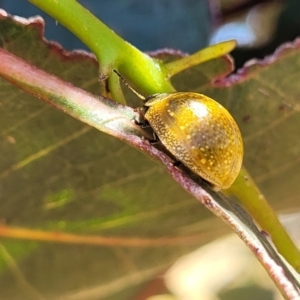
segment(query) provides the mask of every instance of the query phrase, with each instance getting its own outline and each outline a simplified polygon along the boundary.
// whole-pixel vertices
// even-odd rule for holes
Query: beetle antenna
[[[125,79],[118,71],[114,69],[113,71],[116,73],[123,82],[125,85],[127,87],[135,94],[140,98],[143,100],[147,99],[146,98],[135,90],[133,89]]]

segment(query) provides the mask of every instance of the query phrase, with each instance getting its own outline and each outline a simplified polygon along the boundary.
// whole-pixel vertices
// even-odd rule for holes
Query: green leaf
[[[2,297],[6,299],[24,297],[24,292],[29,299],[34,294],[31,288],[46,297],[55,297],[69,295],[82,289],[93,290],[99,298],[121,293],[120,299],[129,299],[136,292],[134,286],[158,274],[179,256],[224,233],[226,229],[209,212],[204,209],[167,175],[164,168],[156,164],[147,157],[116,139],[89,127],[18,89],[1,78],[0,83],[1,106],[0,173],[1,200],[0,204],[1,218],[5,223],[0,228],[0,235],[4,236],[50,242],[46,243],[18,242],[12,244],[10,239],[1,242],[8,255],[2,255],[0,288]],[[46,43],[40,39],[41,21],[33,20],[27,25],[2,17],[0,25],[1,47],[61,78],[95,94],[101,93],[98,77],[98,67],[94,58],[84,53],[69,54],[55,44]],[[228,87],[230,80],[225,80],[222,87],[211,86],[211,79],[228,73],[229,59],[220,59],[194,68],[179,76],[173,81],[179,90],[197,90],[223,102],[235,116],[246,139],[246,165],[252,163],[251,153],[257,154],[260,150],[247,146],[247,138],[262,128],[267,128],[265,121],[280,112],[284,115],[290,111],[274,110],[274,104],[264,108],[261,127],[257,116],[267,97],[258,96],[253,100],[247,92],[251,82],[246,80],[252,75],[238,77],[243,81]],[[14,260],[27,285],[20,285],[20,278],[14,273],[8,254]],[[242,105],[234,99],[244,99],[245,110],[237,111]],[[248,70],[253,76],[262,70]],[[289,55],[281,55],[280,61],[286,60]],[[269,199],[268,190],[261,184],[262,188]],[[272,152],[265,147],[262,155]],[[231,96],[240,92],[239,98]],[[269,142],[272,146],[273,131]],[[297,53],[297,47],[289,52]],[[272,188],[281,190],[278,184]],[[258,160],[264,166],[267,162]],[[91,239],[91,234],[99,239]],[[287,121],[283,118],[281,126]],[[154,245],[145,242],[150,240]],[[270,169],[277,168],[274,164]],[[254,129],[250,130],[252,122]],[[134,238],[135,246],[131,244]]]

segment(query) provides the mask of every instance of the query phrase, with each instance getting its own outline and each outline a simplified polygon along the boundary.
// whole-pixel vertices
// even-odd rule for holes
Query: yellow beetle
[[[173,93],[159,94],[148,97],[145,102],[146,110],[145,117],[162,143],[177,159],[194,172],[212,184],[216,190],[228,188],[234,182],[241,168],[243,156],[243,145],[240,131],[235,121],[228,111],[221,104],[206,96],[201,94],[189,92],[177,92]]]

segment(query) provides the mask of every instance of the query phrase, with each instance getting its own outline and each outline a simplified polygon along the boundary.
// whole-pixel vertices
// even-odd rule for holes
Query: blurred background
[[[143,51],[151,51],[163,48],[170,48],[177,49],[190,53],[194,52],[208,45],[230,39],[236,39],[239,47],[233,53],[237,68],[241,67],[246,61],[254,57],[261,58],[271,53],[281,44],[287,41],[291,41],[300,35],[300,0],[150,0],[116,0],[112,1],[102,0],[79,0],[80,3],[91,11],[117,33]],[[54,20],[25,0],[0,0],[0,6],[12,14],[26,17],[40,15],[46,20],[46,29],[45,34],[48,39],[58,41],[67,49],[87,49],[84,45],[72,34]]]
[[[151,51],[164,48],[171,48],[190,53],[194,52],[208,45],[231,39],[236,39],[238,43],[237,49],[232,53],[237,68],[242,67],[244,63],[253,58],[261,58],[272,53],[282,43],[294,40],[300,33],[300,0],[292,0],[197,0],[116,0],[112,1],[98,0],[80,0],[79,2],[125,39],[144,51]],[[261,268],[251,255],[244,253],[244,248],[229,248],[229,252],[222,255],[223,261],[213,261],[219,255],[212,255],[213,259],[209,258],[214,248],[220,249],[224,243],[234,245],[235,237],[229,236],[217,241],[218,245],[208,245],[184,258],[172,267],[165,276],[168,287],[181,299],[199,299],[199,295],[204,299],[217,299],[216,294],[223,290],[228,282],[242,282],[256,291],[256,299],[280,299],[273,285],[267,278],[265,272],[261,275],[256,268]],[[47,39],[57,41],[69,50],[76,49],[87,49],[75,36],[44,13],[32,5],[26,0],[0,0],[0,7],[6,10],[9,14],[25,17],[40,15],[44,18],[46,25],[45,35]],[[157,288],[157,293],[165,291],[161,284],[149,283],[149,287]],[[242,290],[243,299],[253,299],[253,293],[248,293],[248,290]],[[235,268],[236,274],[228,273],[228,265],[236,264],[241,268]],[[225,293],[219,297],[225,299],[242,299]],[[210,282],[218,283],[216,287],[208,289]],[[237,291],[238,283],[234,283],[232,290]],[[242,261],[230,262],[229,261],[242,258]],[[146,299],[146,293],[144,296],[136,299]],[[191,290],[195,293],[187,296]],[[155,298],[157,299],[176,299],[172,298]],[[245,247],[240,242],[238,247]],[[252,266],[249,270],[249,261]],[[205,273],[200,274],[200,270]]]

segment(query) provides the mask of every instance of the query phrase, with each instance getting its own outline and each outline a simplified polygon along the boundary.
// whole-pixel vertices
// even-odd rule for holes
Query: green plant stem
[[[106,79],[111,73],[114,68],[116,69],[131,82],[134,82],[135,86],[147,95],[158,93],[175,91],[169,80],[162,63],[153,59],[122,39],[92,14],[78,3],[74,0],[29,0],[29,1],[50,15],[56,20],[75,34],[81,41],[87,45],[96,56],[99,62],[100,74],[100,78]]]
[[[118,99],[118,102],[125,105],[126,104],[126,100],[124,95],[123,92],[122,88],[120,84],[120,78],[115,74],[111,74],[111,75],[108,80],[108,90],[110,91],[111,95],[110,95],[112,99]]]
[[[183,71],[187,69],[202,63],[225,55],[232,51],[236,45],[236,40],[230,40],[221,43],[210,46],[200,50],[193,54],[178,60],[165,64],[165,69],[166,67],[167,72],[170,77]]]
[[[262,229],[269,234],[279,253],[293,266],[298,273],[300,272],[300,255],[299,251],[278,219],[277,216],[263,195],[255,184],[253,180],[245,168],[243,166],[238,177],[232,186],[227,191],[237,197],[249,213]]]

